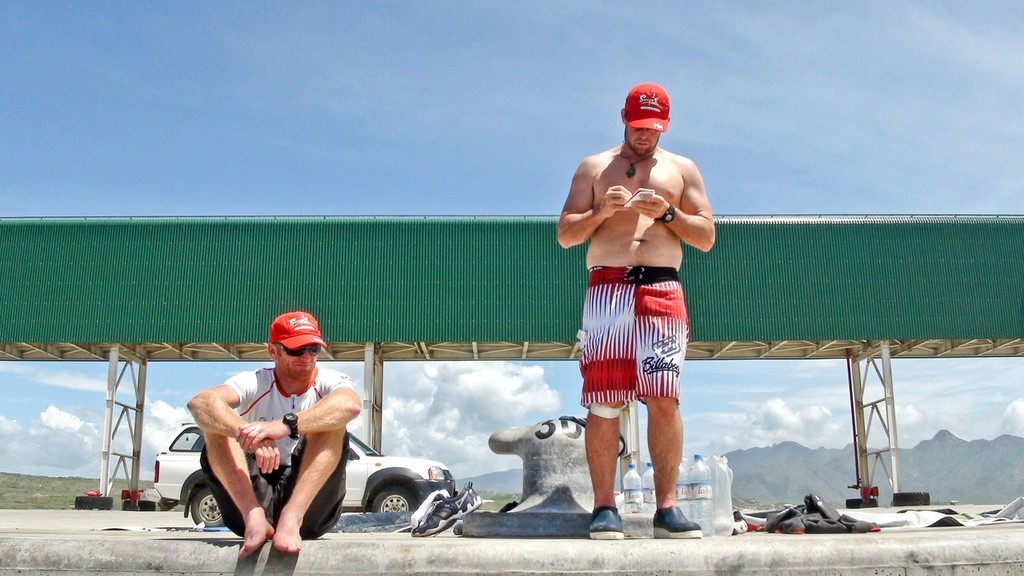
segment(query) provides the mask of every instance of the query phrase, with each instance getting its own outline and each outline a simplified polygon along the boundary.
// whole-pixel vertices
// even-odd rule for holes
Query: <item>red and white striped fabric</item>
[[[630,267],[601,267],[591,270],[583,312],[582,329],[580,333],[581,353],[580,367],[584,382],[581,403],[586,408],[592,403],[618,404],[648,397],[679,397],[679,377],[688,339],[688,319],[681,285],[678,280],[669,279],[646,284],[627,277]]]

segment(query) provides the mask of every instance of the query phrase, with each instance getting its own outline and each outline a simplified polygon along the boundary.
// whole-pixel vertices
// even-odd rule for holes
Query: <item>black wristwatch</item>
[[[658,218],[658,220],[667,224],[668,223],[674,220],[676,211],[675,206],[670,203],[664,215]]]
[[[290,437],[293,439],[299,439],[298,424],[298,420],[296,414],[292,413],[288,413],[283,416],[282,420],[284,424],[288,426],[290,430]]]

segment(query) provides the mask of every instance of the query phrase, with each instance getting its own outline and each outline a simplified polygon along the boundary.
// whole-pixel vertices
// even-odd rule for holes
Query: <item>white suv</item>
[[[455,493],[455,481],[449,469],[442,463],[423,459],[382,456],[350,433],[350,458],[346,470],[346,493],[343,505],[345,511],[370,512],[401,512],[415,510],[426,496],[436,490],[447,489],[450,494]],[[220,512],[198,461],[205,442],[200,430],[195,424],[184,424],[167,445],[156,457],[154,487],[160,495],[159,507],[166,511],[184,502],[186,515],[190,514],[194,522],[208,526],[222,525]]]

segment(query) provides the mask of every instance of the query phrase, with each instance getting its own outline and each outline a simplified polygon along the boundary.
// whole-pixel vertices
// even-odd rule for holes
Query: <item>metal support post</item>
[[[363,412],[363,441],[374,450],[381,451],[382,437],[383,370],[383,358],[380,344],[369,342],[365,344],[364,355],[364,389]]]
[[[122,358],[117,346],[111,348],[108,360],[108,376],[103,430],[99,492],[101,496],[109,497],[113,481],[118,475],[119,471],[123,472],[130,494],[131,503],[137,504],[139,491],[146,380],[146,360],[128,356]],[[114,443],[123,422],[127,428],[131,453],[115,452]],[[134,400],[131,404],[118,401],[117,394],[126,375],[131,375],[131,391],[134,395]],[[111,474],[111,461],[113,456],[116,460]],[[120,408],[115,419],[115,407]]]
[[[889,442],[890,466],[890,482],[893,493],[901,492],[899,479],[900,471],[900,460],[898,443],[897,424],[894,397],[893,379],[892,375],[890,351],[888,343],[883,342],[881,346],[881,353],[883,377],[883,385],[885,393],[885,403],[888,425],[886,429]]]
[[[146,385],[147,363],[144,359],[138,366],[138,379],[136,385],[135,422],[132,431],[132,469],[129,481],[129,489],[132,495],[131,499],[132,507],[137,510],[140,491],[139,483],[141,470],[141,460],[143,433],[145,397]]]
[[[641,460],[639,450],[640,445],[638,403],[637,401],[628,402],[620,414],[619,424],[620,430],[620,434],[625,440],[625,449],[624,453],[620,458],[620,482],[628,467],[629,462],[635,464],[638,470],[642,470],[640,463]]]
[[[890,351],[888,343],[882,342],[876,352],[872,352],[863,358],[851,359],[852,394],[854,422],[860,486],[863,500],[867,501],[875,485],[874,478],[877,466],[881,465],[888,478],[893,493],[900,492],[899,473],[899,453]],[[869,445],[872,426],[876,419],[885,437],[885,448],[871,449]],[[882,388],[882,398],[871,401],[865,401],[865,391],[871,379],[872,372]],[[866,361],[862,373],[860,359]],[[883,458],[888,454],[888,466]],[[880,360],[880,369],[876,360]],[[884,411],[879,407],[884,406]]]
[[[119,363],[119,348],[115,346],[110,349],[108,360],[108,372],[105,408],[101,454],[101,463],[99,487],[100,495],[104,497],[108,496],[109,468],[110,462],[112,440],[113,410],[118,382],[117,376]]]

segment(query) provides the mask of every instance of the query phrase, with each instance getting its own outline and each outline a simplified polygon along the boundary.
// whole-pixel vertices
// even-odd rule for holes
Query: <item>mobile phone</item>
[[[655,190],[647,188],[640,188],[626,201],[625,206],[629,207],[635,202],[641,200],[647,201],[655,194]]]

